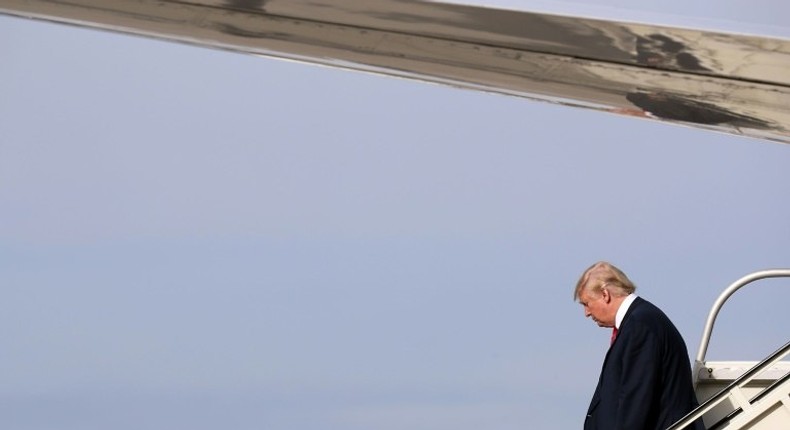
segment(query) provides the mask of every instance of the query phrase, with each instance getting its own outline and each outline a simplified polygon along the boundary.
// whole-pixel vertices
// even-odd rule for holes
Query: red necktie
[[[613,344],[617,336],[618,330],[616,327],[613,327],[611,338],[610,345]]]

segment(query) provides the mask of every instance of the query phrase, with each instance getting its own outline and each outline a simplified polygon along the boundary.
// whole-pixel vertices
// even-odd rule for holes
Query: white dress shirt
[[[619,330],[621,324],[623,319],[627,312],[627,311],[633,302],[637,297],[637,294],[631,293],[625,298],[618,309],[616,314],[615,327]]]

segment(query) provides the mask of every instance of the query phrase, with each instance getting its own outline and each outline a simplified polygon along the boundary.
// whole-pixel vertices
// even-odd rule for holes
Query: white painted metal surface
[[[730,394],[704,415],[704,422],[709,429],[721,421],[720,429],[755,429],[776,430],[790,427],[790,381],[785,381],[782,386],[775,387],[758,401],[749,402],[772,384],[790,372],[790,362],[780,362],[771,366],[744,385],[730,389]],[[754,362],[709,362],[695,369],[696,391],[700,402],[709,399],[732,384],[758,363]],[[727,416],[741,408],[741,413],[728,420]]]
[[[762,362],[732,361],[706,361],[705,357],[717,316],[723,305],[736,291],[756,281],[771,278],[790,278],[790,269],[776,269],[755,272],[739,279],[726,288],[717,299],[709,312],[693,371],[694,383],[698,399],[702,403],[697,411],[693,412],[671,428],[677,430],[684,428],[686,422],[694,421],[698,416],[702,416],[707,429],[718,429],[739,430],[743,429],[766,430],[790,429],[790,362],[781,361],[790,354],[790,343],[785,345]]]

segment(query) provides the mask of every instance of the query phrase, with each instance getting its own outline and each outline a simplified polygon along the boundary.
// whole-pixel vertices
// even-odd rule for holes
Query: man
[[[573,297],[584,306],[584,313],[600,326],[613,329],[612,342],[603,363],[601,374],[584,422],[584,430],[663,430],[684,416],[698,405],[692,385],[690,363],[685,343],[679,332],[665,314],[657,307],[634,294],[636,287],[618,268],[606,262],[598,262],[586,270],[577,283]],[[700,419],[688,429],[705,430]]]

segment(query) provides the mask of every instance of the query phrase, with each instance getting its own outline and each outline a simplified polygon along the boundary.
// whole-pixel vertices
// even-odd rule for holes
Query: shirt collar
[[[625,298],[619,307],[616,314],[615,327],[619,330],[621,324],[629,308],[633,302],[637,297],[633,292]]]

